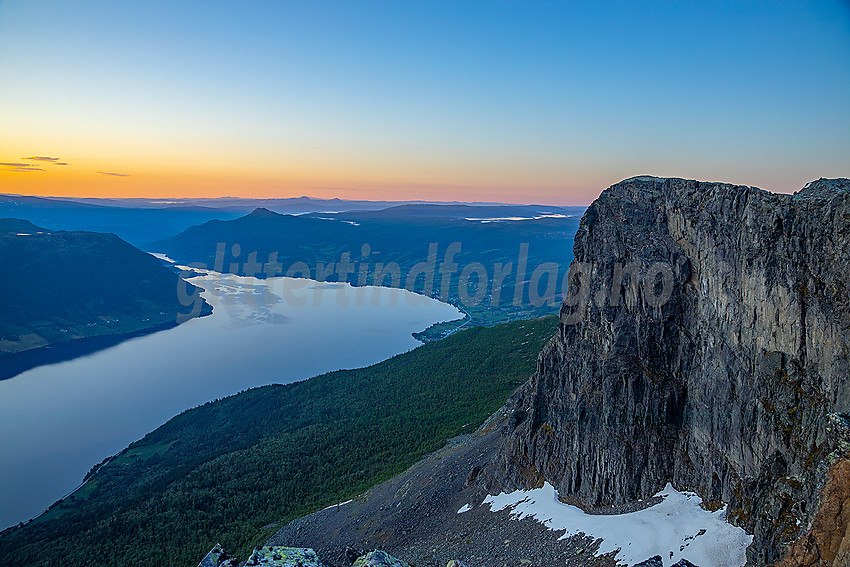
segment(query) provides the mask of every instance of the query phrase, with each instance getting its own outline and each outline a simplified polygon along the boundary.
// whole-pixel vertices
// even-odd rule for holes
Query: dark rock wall
[[[729,503],[728,517],[756,536],[748,554],[752,566],[777,562],[787,545],[801,536],[812,522],[828,466],[846,451],[844,412],[850,411],[850,297],[850,180],[817,180],[793,196],[773,194],[751,187],[639,176],[609,187],[587,210],[576,237],[569,296],[562,306],[560,332],[541,353],[536,374],[508,403],[511,415],[502,452],[481,477],[492,488],[508,489],[552,482],[564,499],[590,506],[618,504],[650,496],[670,481],[677,489],[698,491],[709,504]]]

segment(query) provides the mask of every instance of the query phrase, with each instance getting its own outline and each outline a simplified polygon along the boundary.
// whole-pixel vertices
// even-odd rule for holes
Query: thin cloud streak
[[[0,162],[0,166],[7,168],[5,171],[18,172],[27,172],[44,171],[43,169],[33,164],[22,163],[16,162]]]
[[[122,177],[129,177],[129,175],[127,174],[120,173],[116,172],[112,172],[98,171],[98,173],[105,175],[115,176]]]
[[[29,157],[24,157],[20,159],[39,161],[52,162],[58,162],[59,157],[40,156],[31,156]]]

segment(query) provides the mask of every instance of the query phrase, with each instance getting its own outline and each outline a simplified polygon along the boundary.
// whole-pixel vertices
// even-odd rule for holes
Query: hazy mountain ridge
[[[361,211],[349,210],[328,216],[348,219],[395,218],[409,218],[413,217],[469,219],[483,220],[498,219],[531,219],[546,216],[556,217],[561,216],[580,216],[587,207],[568,207],[537,205],[478,205],[441,203],[442,204],[403,204],[376,210]]]
[[[114,233],[135,246],[142,247],[153,241],[169,238],[191,227],[214,219],[227,220],[238,218],[258,208],[265,208],[277,213],[297,215],[308,214],[366,213],[411,206],[422,206],[423,210],[434,209],[428,216],[452,216],[448,211],[465,208],[482,212],[491,209],[496,216],[536,216],[541,211],[583,211],[584,207],[551,207],[539,205],[517,205],[490,203],[453,203],[410,201],[376,201],[333,199],[319,199],[307,197],[270,199],[228,197],[175,199],[39,197],[26,195],[0,194],[0,216],[28,219],[38,225],[48,226],[56,230],[84,230]]]
[[[97,198],[75,197],[37,197],[42,199],[112,207],[161,209],[177,207],[186,208],[211,209],[245,213],[257,208],[266,208],[278,213],[295,214],[332,212],[375,211],[402,206],[419,205],[442,207],[526,207],[530,209],[549,208],[542,205],[521,205],[509,203],[407,200],[390,201],[384,200],[358,200],[335,198],[302,197],[276,198],[225,197],[200,198],[196,197],[154,199],[156,198]],[[586,207],[569,207],[553,206],[551,208],[578,208],[583,209]],[[7,195],[11,197],[21,197],[16,195]]]
[[[139,247],[155,239],[165,238],[196,224],[212,219],[226,219],[238,217],[241,212],[191,206],[133,207],[116,206],[111,200],[95,200],[91,202],[80,202],[55,198],[0,194],[0,217],[10,217],[26,219],[38,225],[47,226],[55,230],[77,231],[81,230],[116,234],[129,243]]]

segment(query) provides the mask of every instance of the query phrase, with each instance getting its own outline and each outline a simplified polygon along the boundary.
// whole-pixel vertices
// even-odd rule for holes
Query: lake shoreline
[[[14,353],[3,354],[0,358],[0,381],[10,379],[29,370],[46,365],[69,361],[80,357],[89,355],[114,346],[131,339],[171,329],[181,324],[176,321],[172,321],[125,333],[100,335],[68,340]],[[202,317],[212,313],[205,313]]]
[[[0,430],[0,526],[11,526],[38,516],[53,503],[76,488],[92,465],[121,450],[184,411],[261,385],[293,383],[335,370],[366,367],[422,345],[413,335],[440,321],[456,320],[464,315],[456,307],[404,290],[376,294],[377,305],[360,288],[338,283],[331,285],[282,277],[279,282],[211,272],[191,279],[202,292],[193,299],[209,301],[213,317],[197,317],[178,325],[174,319],[139,331],[69,341],[3,358],[2,374],[19,377],[0,381],[0,411],[9,416],[8,425]],[[323,348],[325,357],[301,356]]]

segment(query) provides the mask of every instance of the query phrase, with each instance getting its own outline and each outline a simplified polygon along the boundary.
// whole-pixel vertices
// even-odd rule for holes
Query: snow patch
[[[613,515],[592,515],[559,501],[557,492],[552,485],[546,482],[542,488],[485,497],[484,503],[490,504],[493,512],[509,509],[513,519],[533,518],[553,530],[565,530],[562,540],[581,533],[602,541],[598,551],[599,555],[616,551],[615,560],[628,564],[637,563],[658,554],[671,564],[683,558],[702,567],[743,567],[746,562],[746,548],[754,539],[741,529],[726,522],[725,507],[717,512],[710,512],[700,507],[702,500],[694,493],[676,491],[669,483],[657,496],[664,498],[659,504],[635,512]]]
[[[163,261],[173,264],[175,264],[175,261],[167,256],[166,254],[160,253],[149,252],[149,254]]]
[[[340,220],[345,223],[349,224],[353,226],[360,226],[360,223],[354,221],[339,219],[331,217],[313,217],[319,220],[323,220],[334,221]]]
[[[470,505],[468,504],[466,504],[460,508],[457,512],[459,514],[467,512],[471,510],[472,509]]]
[[[574,218],[575,215],[553,214],[543,214],[531,217],[499,217],[477,218],[472,217],[464,218],[467,221],[475,221],[485,223],[507,221],[516,221],[537,220],[547,218]]]
[[[340,507],[341,506],[345,505],[352,502],[354,500],[352,499],[346,501],[337,503],[338,504],[333,504],[324,508],[323,509],[323,510],[327,510]]]

